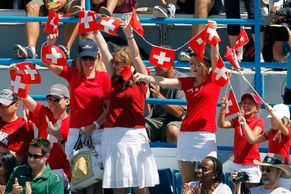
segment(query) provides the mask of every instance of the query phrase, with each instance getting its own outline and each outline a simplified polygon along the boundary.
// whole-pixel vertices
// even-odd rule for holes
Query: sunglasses
[[[276,169],[272,167],[262,166],[260,166],[260,169],[262,172],[266,171],[264,172],[269,173],[273,171],[273,169]]]
[[[29,152],[27,152],[28,159],[29,158],[39,159],[43,157],[43,155],[33,154],[32,154]]]
[[[62,98],[51,96],[47,96],[46,98],[47,102],[50,102],[59,103],[60,100],[64,98]]]
[[[210,170],[208,169],[204,166],[200,164],[198,166],[198,169],[201,169],[204,174],[206,172]],[[212,172],[214,171],[209,171]]]
[[[9,105],[5,105],[0,103],[0,108],[5,108],[5,109],[10,107],[11,106],[17,102],[13,102]]]
[[[89,56],[88,56],[81,57],[81,60],[84,61],[94,61],[96,59],[93,57]]]

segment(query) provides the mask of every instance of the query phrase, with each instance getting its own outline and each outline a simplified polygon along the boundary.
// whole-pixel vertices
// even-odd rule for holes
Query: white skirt
[[[105,128],[102,135],[102,142],[101,146],[102,156],[104,167],[103,188],[118,188],[137,187],[141,188],[148,187],[152,187],[159,184],[159,177],[157,169],[155,160],[152,154],[151,149],[148,142],[148,138],[145,128],[141,129],[123,128],[117,127],[119,128]]]
[[[177,159],[183,161],[201,161],[207,156],[212,156],[216,158],[217,158],[217,151],[216,138],[215,133],[205,132],[180,132],[179,135],[177,145]]]

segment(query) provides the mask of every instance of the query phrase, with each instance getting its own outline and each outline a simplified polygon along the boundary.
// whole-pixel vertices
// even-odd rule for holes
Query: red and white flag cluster
[[[59,15],[56,13],[51,9],[50,8],[48,18],[45,26],[44,31],[45,32],[49,34],[57,34],[58,36],[59,29],[58,31]]]
[[[40,84],[41,82],[41,77],[39,71],[36,69],[34,64],[30,62],[24,62],[14,65],[21,71],[11,70],[10,71],[10,77],[11,81],[12,89],[15,95],[19,97],[26,98],[28,94],[29,90],[29,85],[32,84]]]
[[[65,66],[67,63],[67,58],[65,54],[63,52],[58,46],[54,45],[44,45],[43,47],[42,45],[41,56],[42,54],[41,58],[43,63],[59,65],[60,66]]]
[[[232,87],[229,91],[228,96],[228,101],[227,103],[225,117],[226,117],[230,115],[235,114],[239,112],[239,108],[238,103],[236,99],[235,95],[232,89]]]

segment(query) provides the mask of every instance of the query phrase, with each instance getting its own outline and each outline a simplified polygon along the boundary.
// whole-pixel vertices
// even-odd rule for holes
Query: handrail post
[[[90,10],[91,8],[91,1],[89,0],[85,0],[85,10]]]
[[[291,105],[291,50],[289,53],[287,68],[287,82],[283,98],[284,102],[284,104],[288,104]]]

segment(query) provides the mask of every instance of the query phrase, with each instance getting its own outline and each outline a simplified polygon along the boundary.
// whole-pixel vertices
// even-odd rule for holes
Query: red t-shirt
[[[142,82],[127,86],[124,90],[120,82],[115,81],[113,77],[111,81],[112,85],[112,89],[110,95],[110,102],[109,111],[107,117],[107,121],[104,127],[116,127],[139,128],[145,128],[144,110],[145,100],[147,89],[146,84]]]
[[[259,149],[259,145],[257,144],[250,144],[247,139],[243,127],[242,129],[238,122],[238,117],[236,117],[231,120],[234,124],[234,161],[232,162],[239,164],[246,164],[250,165],[253,164],[253,160],[255,159],[260,161]],[[254,130],[255,127],[260,127],[264,130],[264,120],[261,118],[256,117],[258,116],[254,116],[246,119],[246,123],[249,125],[250,129]]]
[[[37,103],[37,105],[33,113],[31,111],[29,115],[31,117],[30,118],[35,124],[38,129],[38,137],[47,138],[48,136],[47,131],[48,125],[46,120],[46,116],[48,117],[50,121],[54,124],[57,122],[54,118],[52,113],[49,108],[44,106],[44,105]],[[51,151],[49,157],[47,161],[49,164],[51,169],[63,169],[67,177],[70,178],[70,167],[69,162],[67,159],[66,155],[61,147],[61,145],[57,143],[53,143]],[[70,116],[69,116],[62,120],[62,121],[60,129],[60,132],[64,140],[67,141],[67,135],[68,137]]]
[[[288,128],[289,134],[288,136],[281,134],[281,140],[279,143],[278,139],[274,140],[274,137],[277,132],[279,131],[275,130],[270,129],[272,130],[264,133],[264,138],[268,140],[268,152],[278,154],[284,157],[286,166],[287,165],[289,165],[289,153],[291,142],[291,137],[290,139],[291,133],[291,128]]]
[[[181,128],[180,130],[184,132],[201,131],[205,131],[215,133],[217,129],[216,124],[216,108],[220,92],[220,86],[219,86],[212,82],[210,74],[205,81],[195,87],[194,86],[195,78],[193,77],[178,78],[181,84],[181,88],[184,92],[186,97],[187,103],[187,111],[184,119],[182,122]]]
[[[31,122],[27,123],[22,117],[18,117],[16,120],[9,123],[4,122],[0,117],[0,146],[4,147],[4,148],[22,155],[26,157],[26,153],[28,150],[30,141],[34,138],[34,135],[33,126]]]
[[[80,128],[87,125],[92,124],[93,121],[96,121],[103,111],[103,104],[105,100],[109,97],[110,89],[111,88],[110,79],[107,72],[96,72],[95,78],[87,79],[80,75],[77,68],[66,66],[64,66],[63,70],[60,76],[67,80],[69,82],[70,96],[70,117],[71,115],[70,124],[70,128]]]

